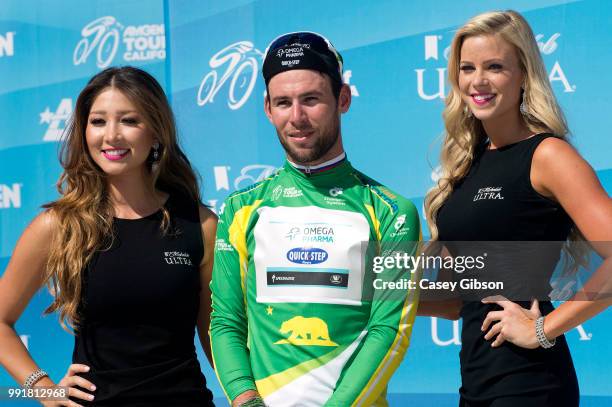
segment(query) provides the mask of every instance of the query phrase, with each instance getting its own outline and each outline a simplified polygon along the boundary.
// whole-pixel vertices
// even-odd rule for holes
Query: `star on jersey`
[[[273,313],[273,309],[272,307],[268,305],[268,308],[267,306],[266,311],[267,315],[272,315]]]

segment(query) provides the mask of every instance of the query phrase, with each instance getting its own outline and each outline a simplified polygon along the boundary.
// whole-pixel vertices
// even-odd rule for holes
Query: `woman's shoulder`
[[[52,209],[45,209],[34,218],[26,228],[20,238],[18,245],[27,247],[30,252],[45,252],[50,248],[54,235],[59,228],[59,222],[56,215]]]
[[[568,141],[559,137],[547,137],[538,144],[533,154],[531,169],[530,173],[532,185],[535,190],[546,197],[551,198],[558,201],[553,190],[558,189],[559,184],[575,182],[585,176],[585,170],[591,168],[588,164]]]
[[[59,221],[58,217],[56,213],[53,209],[49,208],[44,210],[35,217],[31,222],[28,227],[29,230],[45,237],[51,237],[54,231],[58,229],[59,225]]]
[[[536,146],[533,157],[534,164],[540,164],[542,165],[553,164],[567,158],[575,157],[579,157],[578,153],[572,145],[564,138],[550,134],[545,134],[541,135],[537,135],[542,139]]]
[[[198,208],[200,220],[203,226],[204,225],[209,223],[213,223],[216,224],[218,219],[217,215],[208,207],[206,205],[200,204]]]

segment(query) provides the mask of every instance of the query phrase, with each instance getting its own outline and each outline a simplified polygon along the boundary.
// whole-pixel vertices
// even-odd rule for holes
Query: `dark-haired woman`
[[[55,299],[46,312],[58,311],[63,326],[70,325],[75,331],[73,362],[58,384],[69,388],[70,401],[42,401],[45,406],[201,406],[212,405],[212,395],[201,372],[193,342],[196,325],[204,349],[209,356],[208,330],[210,307],[209,283],[212,266],[216,216],[202,205],[196,175],[178,144],[173,115],[162,88],[152,76],[136,67],[107,68],[93,77],[79,95],[62,150],[63,172],[58,183],[60,198],[48,204],[27,228],[18,242],[0,284],[0,362],[18,382],[27,387],[55,385],[34,362],[14,331],[14,324],[35,292],[44,284],[50,285]]]

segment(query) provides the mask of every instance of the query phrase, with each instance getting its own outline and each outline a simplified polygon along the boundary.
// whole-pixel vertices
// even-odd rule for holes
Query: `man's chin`
[[[337,138],[333,139],[331,143],[324,143],[322,144],[320,140],[314,141],[313,145],[307,146],[301,145],[299,146],[287,139],[284,139],[279,136],[279,138],[289,160],[293,163],[306,166],[318,164],[333,146]]]
[[[297,154],[291,153],[287,153],[289,160],[296,164],[303,165],[312,165],[313,162],[315,162],[321,158],[321,157],[311,154]]]

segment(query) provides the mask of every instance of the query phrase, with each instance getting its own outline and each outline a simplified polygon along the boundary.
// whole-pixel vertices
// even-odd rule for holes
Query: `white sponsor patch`
[[[363,214],[353,212],[315,207],[282,207],[265,207],[258,209],[259,219],[254,229],[255,247],[254,258],[257,286],[257,302],[264,303],[292,302],[361,305],[363,280],[365,266],[361,243],[369,241],[370,231],[368,222]],[[297,248],[326,254],[324,262],[303,262],[299,264],[291,260],[287,253],[295,253]],[[298,276],[290,280],[284,279],[279,281],[279,277]],[[329,277],[325,282],[322,278],[328,273]]]

